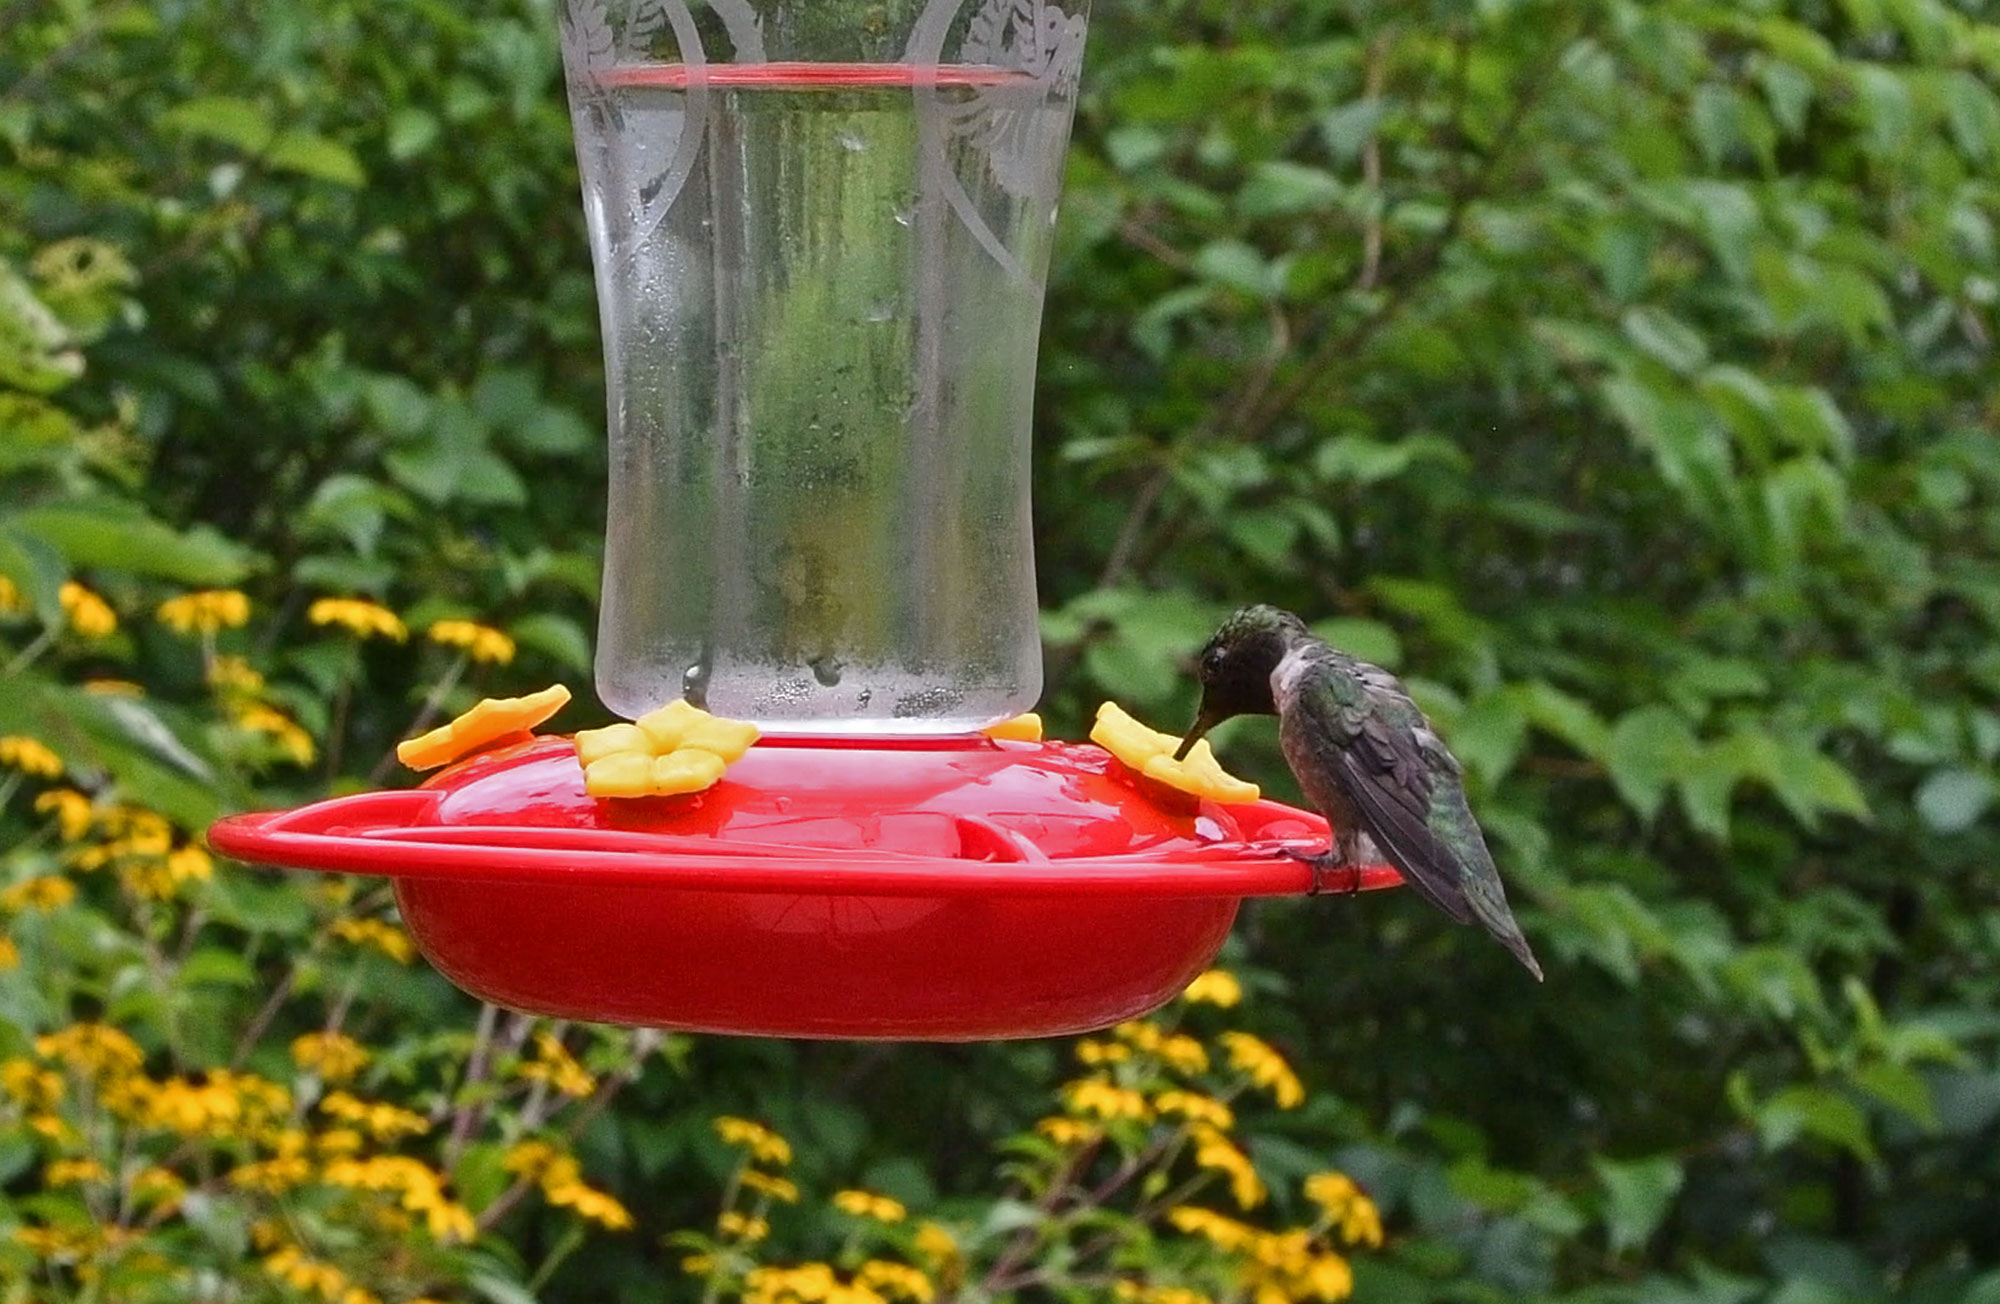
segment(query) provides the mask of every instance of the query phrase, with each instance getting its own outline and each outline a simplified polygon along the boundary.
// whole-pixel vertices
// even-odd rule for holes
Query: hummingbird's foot
[[[1281,851],[1282,855],[1302,862],[1311,867],[1314,874],[1306,895],[1319,895],[1331,888],[1349,896],[1358,894],[1362,884],[1361,866],[1343,857],[1335,846],[1330,846],[1326,851],[1315,853],[1302,852],[1287,847]]]

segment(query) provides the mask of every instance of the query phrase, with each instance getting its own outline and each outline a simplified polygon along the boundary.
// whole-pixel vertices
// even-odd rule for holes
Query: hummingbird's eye
[[[1206,675],[1212,675],[1219,671],[1224,661],[1224,651],[1218,647],[1211,647],[1205,651],[1201,659],[1201,670]]]

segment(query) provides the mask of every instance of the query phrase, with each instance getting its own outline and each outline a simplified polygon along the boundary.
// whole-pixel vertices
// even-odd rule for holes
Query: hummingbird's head
[[[1193,745],[1216,724],[1241,714],[1276,714],[1276,704],[1270,676],[1298,638],[1308,634],[1305,626],[1295,615],[1267,604],[1242,608],[1230,616],[1202,650],[1195,670],[1203,692],[1197,716],[1176,753],[1176,759],[1184,758]]]

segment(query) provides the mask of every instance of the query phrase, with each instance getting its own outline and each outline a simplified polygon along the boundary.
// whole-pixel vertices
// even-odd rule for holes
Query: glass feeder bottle
[[[563,48],[607,360],[611,484],[596,672],[598,695],[617,713],[635,717],[677,697],[782,734],[939,734],[965,732],[1031,708],[1042,687],[1029,499],[1033,384],[1045,281],[1083,46],[1086,0],[595,0],[563,0]]]

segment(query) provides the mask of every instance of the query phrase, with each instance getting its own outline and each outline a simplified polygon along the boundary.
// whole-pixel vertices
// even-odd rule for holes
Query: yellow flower
[[[590,1187],[579,1180],[572,1179],[561,1183],[544,1182],[544,1194],[551,1204],[570,1208],[580,1216],[613,1231],[629,1230],[634,1224],[632,1216],[614,1197]]]
[[[348,1291],[350,1284],[345,1274],[333,1265],[308,1257],[295,1246],[285,1246],[266,1256],[261,1263],[265,1271],[301,1293],[315,1296],[332,1304],[342,1304],[342,1296]]]
[[[127,1186],[132,1199],[139,1205],[170,1212],[179,1206],[187,1188],[185,1182],[177,1175],[164,1167],[150,1166],[134,1175]]]
[[[45,745],[33,738],[12,735],[0,737],[0,766],[11,767],[31,777],[56,778],[62,774],[64,765],[60,757]]]
[[[1353,1293],[1352,1270],[1344,1258],[1315,1244],[1307,1230],[1295,1229],[1277,1233],[1257,1233],[1252,1239],[1242,1263],[1241,1282],[1254,1300],[1288,1301],[1317,1299],[1331,1304]]]
[[[546,1083],[562,1094],[579,1099],[590,1095],[596,1088],[596,1081],[570,1053],[556,1036],[546,1030],[538,1030],[533,1034],[539,1058],[521,1065],[519,1072],[523,1078]]]
[[[228,1175],[229,1183],[240,1188],[279,1196],[305,1183],[312,1177],[312,1164],[301,1155],[285,1155],[237,1166]]]
[[[21,881],[0,892],[0,907],[10,911],[59,909],[75,897],[75,888],[72,882],[58,875],[45,875]]]
[[[502,699],[486,698],[447,724],[398,745],[397,758],[412,770],[427,770],[455,762],[477,752],[511,740],[525,739],[534,727],[546,721],[571,699],[568,688],[559,684],[526,696]]]
[[[19,967],[21,960],[20,953],[17,946],[10,937],[0,936],[0,971],[7,971]]]
[[[718,1218],[718,1233],[728,1239],[753,1244],[762,1241],[768,1236],[770,1229],[768,1221],[760,1217],[753,1217],[734,1210],[725,1210]]]
[[[1220,766],[1205,739],[1197,742],[1183,761],[1173,759],[1181,739],[1147,728],[1114,703],[1107,701],[1100,706],[1090,738],[1130,768],[1152,780],[1191,794],[1230,804],[1256,801],[1260,795],[1258,786],[1228,775]]]
[[[1117,1086],[1100,1076],[1072,1081],[1063,1086],[1061,1090],[1067,1112],[1074,1116],[1089,1116],[1108,1120],[1129,1119],[1145,1123],[1152,1117],[1152,1109],[1141,1093],[1133,1089]]]
[[[892,1198],[859,1189],[850,1189],[837,1192],[830,1199],[835,1208],[852,1216],[890,1224],[901,1222],[906,1216],[905,1206]]]
[[[1209,1210],[1193,1206],[1176,1206],[1167,1212],[1167,1221],[1182,1232],[1201,1237],[1225,1252],[1234,1252],[1247,1247],[1258,1234],[1255,1228]]]
[[[407,630],[400,618],[383,606],[364,599],[340,598],[324,598],[316,601],[308,608],[307,617],[312,624],[319,626],[339,625],[360,638],[379,636],[401,642],[407,638]]]
[[[96,594],[77,582],[64,582],[59,591],[59,599],[73,629],[85,637],[105,637],[116,630],[117,619],[111,608]]]
[[[330,1092],[318,1102],[318,1109],[337,1119],[360,1125],[379,1141],[392,1142],[408,1136],[421,1135],[430,1129],[430,1121],[420,1114],[385,1103],[363,1101],[343,1091]]]
[[[685,1256],[679,1262],[679,1266],[684,1273],[692,1276],[705,1277],[712,1274],[717,1269],[718,1261],[715,1256],[707,1254],[694,1254]]]
[[[156,610],[157,619],[176,632],[212,634],[226,628],[237,628],[246,624],[249,617],[249,603],[245,594],[234,590],[205,590],[187,593],[163,602]]]
[[[1086,1065],[1096,1066],[1126,1062],[1132,1057],[1131,1046],[1104,1042],[1093,1039],[1084,1039],[1077,1044],[1076,1051],[1078,1059]]]
[[[166,858],[166,868],[175,883],[209,880],[213,871],[213,860],[203,848],[190,844],[170,852]]]
[[[1100,1126],[1065,1117],[1047,1117],[1038,1121],[1034,1129],[1059,1147],[1068,1148],[1084,1145],[1099,1140],[1103,1135]]]
[[[310,763],[317,752],[312,736],[293,720],[274,708],[262,704],[250,703],[242,706],[234,712],[234,722],[239,729],[268,736],[296,764],[303,766]]]
[[[353,944],[375,950],[399,964],[409,965],[415,953],[414,945],[402,930],[384,921],[359,918],[343,918],[334,921],[329,929],[335,937]]]
[[[906,1300],[914,1304],[929,1304],[936,1297],[936,1290],[930,1278],[922,1271],[909,1265],[881,1260],[867,1260],[855,1272],[855,1281],[888,1297]]]
[[[442,1242],[470,1241],[476,1233],[476,1225],[468,1210],[443,1194],[444,1178],[421,1162],[404,1156],[377,1156],[365,1159],[342,1159],[327,1164],[321,1177],[326,1184],[374,1191],[395,1192],[403,1208],[422,1215],[433,1239]]]
[[[324,1031],[300,1036],[291,1043],[291,1053],[295,1062],[302,1070],[316,1074],[328,1082],[342,1082],[354,1076],[370,1059],[369,1053],[354,1040],[337,1031]]]
[[[473,662],[508,665],[514,658],[517,646],[512,638],[497,629],[465,620],[440,620],[429,627],[428,636],[434,642],[463,649]]]
[[[1038,713],[1029,712],[984,727],[980,732],[997,740],[1010,740],[1038,742],[1043,739],[1043,722]]]
[[[262,692],[266,685],[265,677],[252,667],[242,656],[222,655],[214,658],[206,672],[207,683],[218,690],[247,697],[254,697]]]
[[[1230,1139],[1226,1134],[1215,1128],[1197,1124],[1193,1133],[1196,1147],[1195,1160],[1199,1167],[1223,1173],[1228,1179],[1232,1197],[1240,1208],[1251,1209],[1262,1203],[1266,1197],[1266,1189],[1249,1159]]]
[[[38,1067],[33,1061],[20,1057],[14,1057],[0,1063],[0,1092],[29,1110],[52,1110],[61,1100],[64,1093],[64,1082],[60,1074]]]
[[[799,1193],[797,1185],[788,1179],[751,1169],[741,1173],[739,1180],[743,1186],[767,1197],[788,1204],[798,1203]]]
[[[0,617],[26,614],[32,609],[31,605],[13,581],[6,576],[0,574]]]
[[[139,699],[145,696],[144,687],[131,681],[104,677],[86,679],[81,686],[85,692],[102,697],[114,697],[130,699]]]
[[[505,1172],[531,1180],[538,1180],[540,1176],[566,1157],[548,1142],[536,1139],[528,1139],[516,1143],[503,1155],[502,1166]]]
[[[752,724],[714,716],[679,699],[630,723],[579,732],[575,739],[579,761],[584,768],[586,792],[597,798],[629,798],[685,794],[707,789],[760,737]]]
[[[1234,1114],[1226,1104],[1207,1095],[1180,1090],[1168,1090],[1159,1093],[1154,1099],[1154,1106],[1162,1116],[1179,1116],[1191,1122],[1226,1131],[1234,1126]]]
[[[1280,1054],[1266,1043],[1249,1033],[1233,1031],[1220,1035],[1232,1066],[1247,1075],[1254,1084],[1269,1091],[1279,1107],[1289,1109],[1298,1106],[1304,1100],[1304,1089],[1299,1080]]]
[[[95,1023],[80,1023],[37,1038],[34,1043],[37,1054],[46,1059],[56,1060],[85,1075],[99,1077],[135,1072],[143,1064],[144,1056],[137,1044],[126,1034],[117,1028]]]
[[[961,1251],[956,1237],[943,1225],[934,1221],[927,1220],[918,1225],[914,1241],[914,1246],[918,1254],[934,1264],[947,1264],[955,1262],[961,1257]]]
[[[63,841],[73,842],[82,838],[88,831],[93,821],[92,805],[89,798],[74,789],[53,789],[37,795],[33,807],[37,813],[55,812]]]
[[[1114,1297],[1123,1304],[1212,1304],[1212,1298],[1203,1292],[1186,1287],[1145,1284],[1128,1279],[1120,1279],[1114,1285]]]
[[[47,1186],[54,1187],[86,1183],[104,1183],[110,1179],[110,1172],[95,1158],[73,1158],[50,1161],[44,1175]]]
[[[792,1148],[785,1138],[760,1123],[734,1116],[721,1116],[714,1119],[712,1125],[718,1136],[725,1144],[746,1150],[754,1162],[781,1167],[791,1163],[793,1155]]]
[[[1196,977],[1182,993],[1182,999],[1190,1004],[1205,1003],[1224,1008],[1233,1007],[1240,1003],[1243,994],[1240,982],[1233,974],[1221,969],[1209,969]]]
[[[1382,1244],[1383,1232],[1379,1209],[1347,1174],[1332,1171],[1310,1175],[1304,1182],[1305,1196],[1323,1210],[1329,1226],[1338,1228],[1347,1243],[1378,1247]]]

